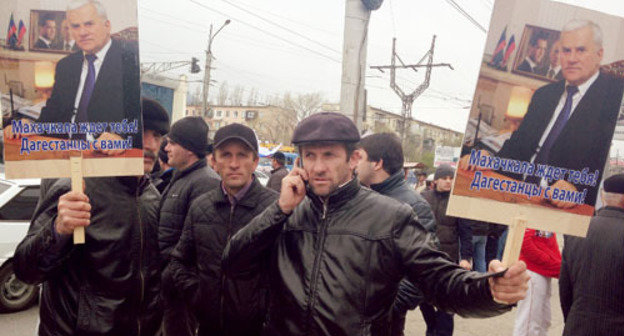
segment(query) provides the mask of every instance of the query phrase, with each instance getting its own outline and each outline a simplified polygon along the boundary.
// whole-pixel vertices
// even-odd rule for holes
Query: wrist
[[[278,200],[277,205],[281,212],[286,215],[290,215],[292,213],[293,209],[290,209],[286,207],[282,204],[281,200]]]

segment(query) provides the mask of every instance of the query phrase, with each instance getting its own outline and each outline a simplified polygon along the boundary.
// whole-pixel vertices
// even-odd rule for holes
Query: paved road
[[[487,319],[463,319],[459,317],[455,317],[455,329],[454,336],[508,336],[512,335],[514,319],[516,313],[513,311],[498,317]],[[0,314],[0,336],[34,336],[36,327],[38,312],[38,307],[34,307],[26,311],[10,314]],[[553,281],[553,294],[551,300],[551,307],[553,319],[552,326],[549,332],[549,336],[559,336],[562,334],[563,326],[562,316],[559,301],[557,281]],[[406,336],[420,336],[425,334],[425,325],[419,310],[408,313],[408,319],[406,329]]]

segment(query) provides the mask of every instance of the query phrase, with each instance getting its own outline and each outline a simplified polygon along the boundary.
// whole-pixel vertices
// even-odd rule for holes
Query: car
[[[255,171],[254,174],[262,186],[266,186],[268,182],[270,175],[265,173],[259,166]]]
[[[27,234],[30,221],[40,196],[40,179],[7,180],[0,176],[0,313],[7,313],[27,309],[37,301],[39,290],[38,286],[29,285],[16,278],[13,269],[13,255],[17,246]]]

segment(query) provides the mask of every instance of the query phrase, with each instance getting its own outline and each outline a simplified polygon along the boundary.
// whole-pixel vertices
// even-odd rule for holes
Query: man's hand
[[[562,190],[571,191],[578,191],[574,185],[566,181],[562,180],[558,180],[550,187],[555,188]],[[577,204],[573,202],[569,202],[550,199],[551,203],[558,208],[565,209],[569,209],[574,207],[578,205]],[[552,196],[552,191],[551,194]]]
[[[469,171],[484,170],[490,170],[486,168],[481,168],[474,165],[470,165],[470,156],[469,154],[462,156],[458,163],[458,169],[463,170]],[[481,157],[488,157],[490,156],[489,152],[485,150],[481,150]]]
[[[84,227],[90,225],[90,216],[91,206],[88,197],[82,192],[71,191],[61,196],[57,208],[57,217],[55,223],[55,229],[60,234],[72,234],[75,228],[80,226]]]
[[[459,262],[459,266],[463,268],[463,269],[470,270],[472,269],[472,266],[470,261],[464,259]]]
[[[19,133],[14,133],[11,124],[4,126],[4,135],[5,139],[11,139],[9,140],[18,139],[22,137],[23,136]],[[22,118],[24,119],[21,119],[22,124],[29,124],[33,122],[32,120],[26,118]]]
[[[114,141],[123,140],[123,138],[119,135],[113,133],[105,132],[99,136],[97,140],[100,141],[107,141],[109,140]],[[120,155],[126,150],[122,149],[100,149],[96,151],[99,152],[109,156]]]
[[[291,172],[283,179],[278,204],[281,210],[286,214],[290,214],[297,205],[304,199],[306,192],[305,183],[308,179],[308,175],[303,168],[298,167],[300,158],[297,158]]]
[[[526,264],[522,261],[517,261],[512,265],[502,277],[488,279],[491,293],[495,302],[503,304],[513,304],[525,298],[528,287],[528,282],[530,277],[526,270]],[[501,262],[497,260],[492,260],[489,265],[489,272],[494,273],[500,272],[505,270],[505,268]]]

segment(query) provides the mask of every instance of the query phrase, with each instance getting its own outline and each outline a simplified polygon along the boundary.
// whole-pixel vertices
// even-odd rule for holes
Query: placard
[[[620,65],[624,59],[624,19],[591,10],[546,0],[499,0],[495,4],[479,77],[448,209],[450,215],[510,225],[515,218],[526,218],[528,227],[581,236],[585,235],[596,201],[616,123],[623,115],[624,80]]]
[[[110,0],[105,2],[89,1],[46,2],[31,0],[0,0],[0,28],[7,32],[7,36],[0,48],[0,90],[2,102],[5,172],[7,178],[53,178],[70,176],[69,157],[82,156],[83,176],[143,175],[142,126],[140,103],[140,74],[138,48],[137,1]]]

